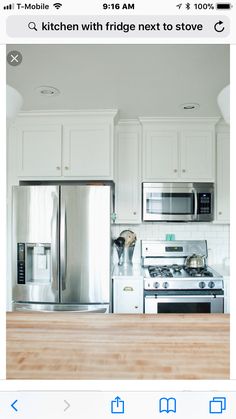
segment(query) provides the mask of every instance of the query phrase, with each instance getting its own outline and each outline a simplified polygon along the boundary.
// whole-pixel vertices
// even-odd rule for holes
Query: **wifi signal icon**
[[[53,6],[57,9],[58,9],[63,6],[62,5],[61,3],[54,3]]]

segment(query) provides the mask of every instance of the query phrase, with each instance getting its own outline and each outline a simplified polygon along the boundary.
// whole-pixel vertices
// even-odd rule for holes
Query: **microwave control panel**
[[[211,209],[212,211],[211,204],[211,193],[198,193],[198,214],[211,214]]]
[[[17,246],[17,283],[20,284],[25,284],[25,244],[23,243],[18,243]]]

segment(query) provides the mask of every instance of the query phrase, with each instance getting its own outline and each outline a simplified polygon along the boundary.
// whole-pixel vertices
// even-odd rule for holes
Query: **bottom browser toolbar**
[[[235,419],[236,415],[236,392],[157,392],[117,392],[93,391],[85,392],[81,391],[69,392],[52,392],[21,391],[17,392],[0,392],[0,417],[8,418],[17,417],[24,419],[37,419],[48,418],[52,416],[58,419],[77,419],[80,417],[87,419],[95,418],[100,419],[119,417],[130,419],[144,417],[149,419],[160,418],[187,419],[212,418],[212,415],[223,419]]]

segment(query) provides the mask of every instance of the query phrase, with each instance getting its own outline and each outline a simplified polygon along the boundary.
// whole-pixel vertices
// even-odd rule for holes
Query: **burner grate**
[[[148,268],[150,276],[154,278],[155,277],[173,277],[173,275],[171,271],[170,267],[166,266],[168,265],[165,265],[161,266],[149,266]]]
[[[185,270],[188,274],[189,276],[194,277],[213,277],[213,273],[207,270],[207,268],[185,268]]]
[[[169,278],[175,277],[176,278],[183,278],[187,277],[196,278],[213,277],[214,276],[212,272],[207,269],[207,267],[203,268],[189,268],[182,265],[173,264],[173,265],[166,266],[168,265],[154,265],[148,266],[148,269],[150,277],[154,278],[158,277]]]

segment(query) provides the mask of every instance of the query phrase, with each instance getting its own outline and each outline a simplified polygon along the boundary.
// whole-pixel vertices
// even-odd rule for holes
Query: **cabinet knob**
[[[135,306],[135,309],[138,309],[138,306]]]
[[[69,170],[69,167],[67,166],[65,166],[65,170]]]
[[[111,219],[114,223],[116,221],[117,215],[116,213],[111,213]]]
[[[179,171],[176,169],[174,169],[174,172],[177,173]]]
[[[60,170],[60,166],[57,166],[56,169],[59,170]]]
[[[184,173],[187,171],[184,169],[181,171]]]
[[[221,215],[222,215],[222,212],[220,210],[218,214]]]
[[[133,215],[136,215],[138,213],[135,211],[134,210]]]

